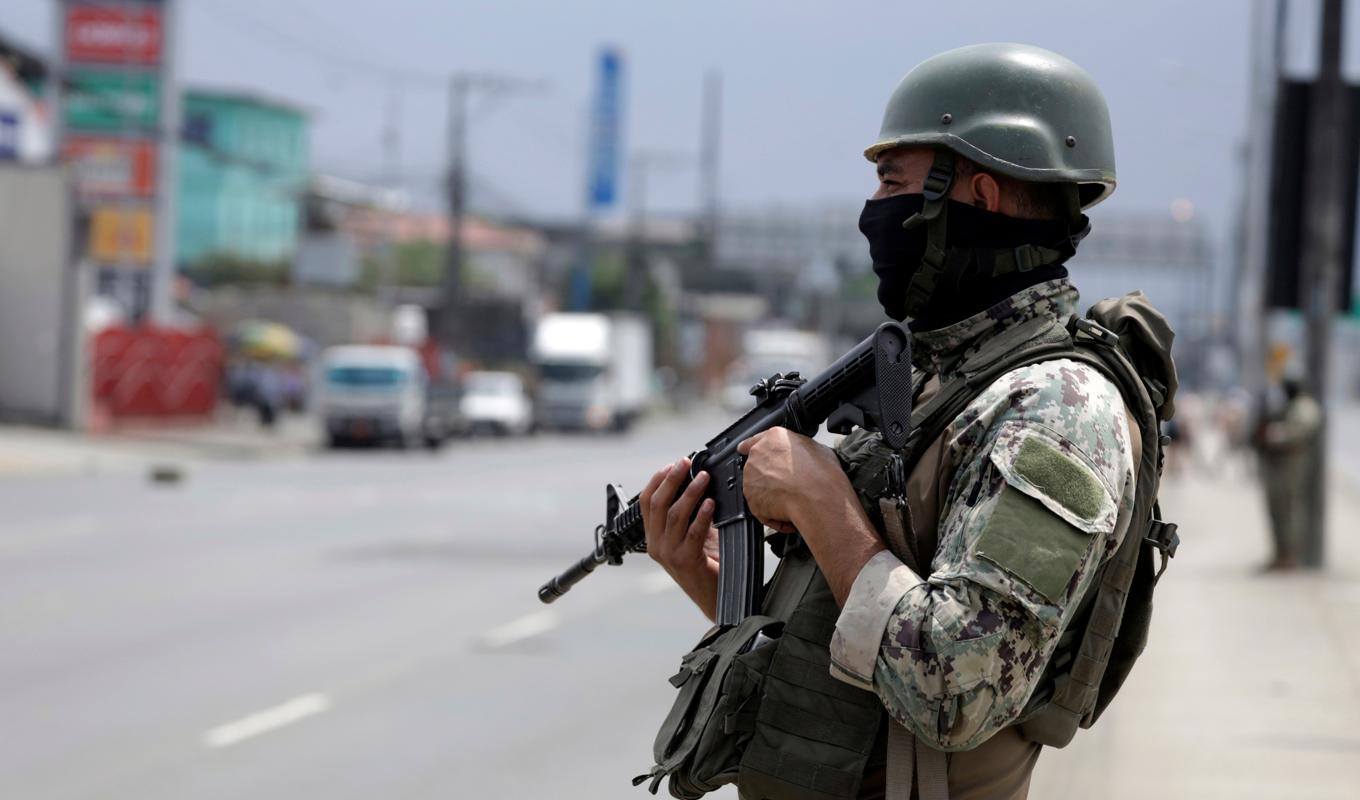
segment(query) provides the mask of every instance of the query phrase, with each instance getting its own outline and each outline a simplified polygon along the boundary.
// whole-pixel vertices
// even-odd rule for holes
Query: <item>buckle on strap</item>
[[[1174,558],[1180,543],[1180,538],[1177,532],[1178,524],[1154,519],[1149,527],[1148,532],[1143,541],[1155,547],[1160,553],[1162,557],[1160,566],[1154,578],[1154,582],[1159,579],[1164,572],[1171,558]]]
[[[906,496],[906,476],[904,459],[900,453],[892,453],[884,466],[883,472],[885,480],[885,491],[888,496],[905,500]]]
[[[923,185],[923,198],[928,202],[941,200],[947,194],[951,187],[955,172],[954,167],[954,159],[952,153],[944,150],[938,150],[934,156],[933,161]]]
[[[1072,329],[1074,338],[1086,337],[1092,341],[1107,347],[1117,347],[1119,343],[1119,336],[1114,332],[1087,318],[1073,316]]]

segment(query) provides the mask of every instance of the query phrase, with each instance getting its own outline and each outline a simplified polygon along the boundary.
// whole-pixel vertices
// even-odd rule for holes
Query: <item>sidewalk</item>
[[[1327,569],[1321,573],[1265,576],[1253,572],[1269,555],[1263,500],[1255,481],[1187,472],[1164,480],[1162,498],[1166,518],[1180,524],[1182,545],[1159,587],[1150,643],[1128,683],[1100,721],[1063,750],[1043,753],[1030,791],[1033,798],[1360,798],[1360,524],[1360,484],[1338,473],[1333,487]]]
[[[1360,490],[1360,404],[1338,404],[1333,415],[1331,434],[1330,458],[1337,469]]]
[[[260,429],[253,416],[226,411],[210,423],[154,425],[146,423],[122,425],[107,433],[87,433],[26,426],[0,425],[0,478],[23,476],[84,473],[92,474],[143,469],[152,464],[225,460],[232,461],[298,457],[321,446],[318,424],[309,416],[284,415],[273,430]]]
[[[253,411],[222,407],[212,422],[204,423],[158,425],[143,423],[123,424],[106,437],[113,441],[156,444],[187,448],[206,458],[249,459],[295,456],[317,448],[322,444],[320,422],[310,414],[280,414],[273,429],[261,428]]]

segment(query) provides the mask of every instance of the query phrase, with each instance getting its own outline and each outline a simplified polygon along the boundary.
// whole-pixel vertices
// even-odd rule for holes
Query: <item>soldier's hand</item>
[[[737,451],[748,458],[743,468],[743,488],[750,513],[767,526],[783,532],[793,532],[800,511],[809,506],[815,506],[833,499],[832,492],[851,492],[848,481],[833,451],[809,438],[781,427],[774,427],[739,443]]]
[[[676,497],[690,467],[689,459],[683,458],[655,473],[639,495],[639,507],[642,513],[648,554],[667,571],[676,582],[710,619],[715,619],[718,578],[717,531],[712,525],[714,506],[713,499],[701,500],[709,479],[708,472],[700,472],[685,490]]]

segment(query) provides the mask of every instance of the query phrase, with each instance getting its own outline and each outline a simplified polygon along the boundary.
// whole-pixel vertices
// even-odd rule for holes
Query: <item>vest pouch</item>
[[[655,795],[663,778],[670,777],[669,790],[674,797],[693,800],[736,780],[742,750],[753,729],[761,683],[784,623],[771,617],[755,615],[728,629],[714,629],[691,651],[682,658],[680,670],[669,680],[680,691],[654,742],[653,753],[656,764],[649,773],[634,779],[635,786],[650,778],[649,790]]]
[[[878,696],[837,680],[830,675],[828,645],[835,623],[836,606],[819,572],[803,602],[786,625],[762,684],[755,730],[742,751],[738,789],[744,800],[851,800],[858,796],[861,780],[872,753],[884,713]]]

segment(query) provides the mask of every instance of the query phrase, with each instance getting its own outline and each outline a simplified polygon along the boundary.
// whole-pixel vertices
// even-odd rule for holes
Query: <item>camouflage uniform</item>
[[[917,575],[891,552],[879,553],[859,573],[836,626],[831,644],[832,674],[850,684],[876,692],[890,715],[929,745],[947,751],[972,750],[1017,719],[1099,564],[1118,548],[1133,503],[1135,467],[1126,411],[1117,387],[1093,368],[1066,359],[1016,369],[992,384],[954,420],[940,439],[937,515],[924,523],[935,528],[937,539],[928,576]],[[1055,280],[1026,289],[987,311],[946,328],[915,334],[915,357],[924,377],[947,378],[967,355],[1002,330],[1041,317],[1064,319],[1074,311],[1078,294],[1067,280]],[[861,436],[843,441],[842,450],[865,445]]]
[[[1261,478],[1265,488],[1275,553],[1273,565],[1290,566],[1295,564],[1305,537],[1308,521],[1305,504],[1309,486],[1308,454],[1321,424],[1322,412],[1318,403],[1309,395],[1301,394],[1288,400],[1276,419],[1268,421],[1261,432],[1260,453]]]

